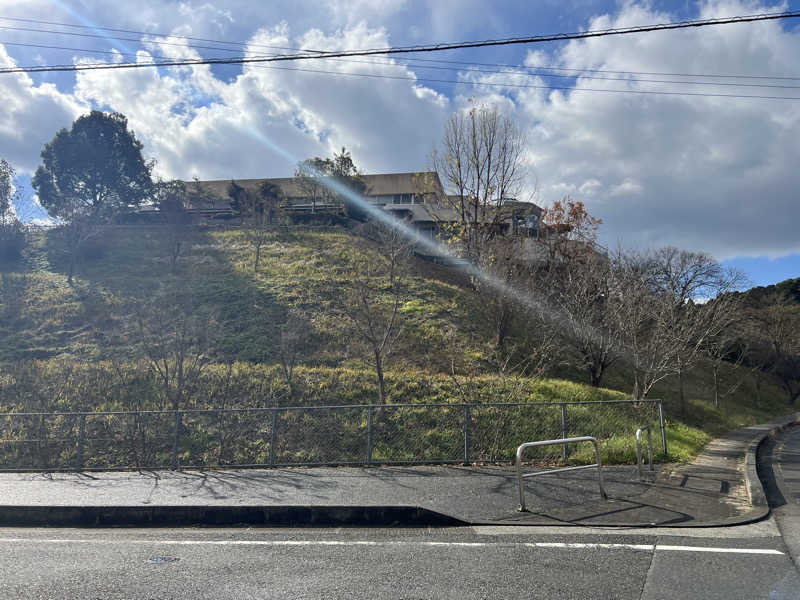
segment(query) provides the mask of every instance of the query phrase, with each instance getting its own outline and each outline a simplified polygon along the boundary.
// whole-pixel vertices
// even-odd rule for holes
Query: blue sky
[[[800,219],[796,190],[800,188],[800,100],[728,98],[718,94],[800,97],[800,19],[547,44],[453,51],[442,54],[294,65],[339,73],[329,74],[234,66],[95,71],[78,74],[0,75],[0,97],[7,99],[0,115],[0,155],[17,168],[23,188],[38,163],[41,146],[91,107],[124,112],[161,177],[212,178],[287,176],[297,160],[346,146],[366,172],[425,170],[447,116],[474,103],[496,105],[519,123],[525,133],[529,198],[543,206],[569,194],[603,219],[602,243],[646,247],[670,245],[705,251],[746,272],[755,285],[800,275],[800,240],[794,224]],[[800,2],[758,2],[746,0],[621,2],[546,0],[537,1],[279,0],[270,3],[140,0],[135,5],[94,0],[0,0],[0,63],[26,65],[116,60],[110,52],[140,53],[140,61],[152,56],[188,57],[277,52],[264,46],[336,49],[497,38],[800,9]],[[144,36],[137,31],[203,38],[207,41]],[[26,219],[43,216],[29,201],[19,211]],[[101,27],[130,30],[112,33]]]

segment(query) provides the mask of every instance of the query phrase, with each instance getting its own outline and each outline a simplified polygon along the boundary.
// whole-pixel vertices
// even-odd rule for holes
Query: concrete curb
[[[683,524],[663,525],[663,527],[706,528],[739,526],[758,522],[767,518],[771,512],[762,483],[757,471],[757,457],[760,447],[768,437],[773,437],[789,426],[800,423],[800,413],[764,424],[762,427],[767,428],[751,440],[745,452],[745,482],[752,509],[741,515],[717,521],[701,522],[690,524]]]
[[[745,482],[752,509],[738,516],[712,521],[687,522],[652,524],[648,523],[644,524],[611,523],[605,524],[573,523],[567,522],[559,523],[558,526],[573,527],[611,527],[623,529],[670,528],[708,528],[740,526],[758,522],[763,520],[769,516],[771,512],[762,483],[757,470],[757,457],[760,447],[768,437],[773,437],[788,427],[800,423],[800,412],[753,428],[764,427],[763,431],[759,433],[749,442],[745,452]],[[491,522],[496,526],[528,526],[532,527],[553,526],[553,522],[548,520],[541,522]]]
[[[757,470],[757,457],[760,447],[768,437],[773,437],[789,426],[800,423],[800,413],[788,416],[757,427],[764,427],[765,429],[750,441],[745,452],[745,482],[752,509],[741,515],[717,521],[702,522],[685,524],[667,524],[660,526],[671,528],[701,528],[728,527],[745,525],[761,521],[768,517],[771,512],[762,483]]]
[[[800,413],[771,422],[766,426],[770,428],[758,436],[750,443],[747,449],[745,457],[745,475],[749,497],[752,505],[755,507],[766,507],[768,515],[769,513],[769,507],[764,488],[757,471],[757,457],[758,451],[762,443],[769,437],[773,437],[788,427],[800,423]]]
[[[197,526],[324,527],[389,527],[393,526],[414,527],[449,527],[469,525],[459,519],[420,507],[406,506],[147,506],[0,506],[0,526],[29,527],[176,527]]]

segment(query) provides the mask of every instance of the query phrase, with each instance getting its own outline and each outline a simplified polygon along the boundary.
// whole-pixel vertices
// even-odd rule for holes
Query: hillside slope
[[[85,381],[66,390],[64,373],[79,373],[92,364],[138,365],[144,354],[135,337],[142,306],[159,313],[152,302],[166,282],[179,281],[192,301],[192,310],[213,322],[214,340],[207,353],[219,366],[237,364],[246,371],[261,363],[272,374],[247,390],[212,394],[207,402],[229,406],[243,403],[324,404],[374,403],[374,374],[368,349],[359,342],[340,309],[359,258],[374,252],[373,244],[347,230],[283,231],[270,234],[261,250],[260,269],[254,271],[254,252],[243,231],[192,231],[174,270],[171,266],[168,235],[164,229],[118,227],[88,248],[72,287],[66,283],[64,251],[55,232],[35,233],[21,262],[0,266],[0,363],[38,359],[37,369],[54,380],[40,388],[40,395],[65,398],[67,402],[41,401],[41,410],[131,408],[118,398],[109,405],[108,396],[90,393]],[[491,332],[479,297],[456,271],[412,258],[407,296],[400,310],[402,332],[388,359],[389,402],[466,402],[598,399],[605,393],[621,399],[631,387],[623,362],[610,369],[604,384],[615,392],[589,389],[584,375],[560,361],[550,375],[563,378],[536,382],[522,378],[512,386],[504,375],[481,370],[490,351]],[[666,379],[650,396],[665,398],[677,455],[688,458],[711,434],[763,420],[788,410],[779,390],[771,380],[762,385],[759,403],[755,402],[753,385],[745,371],[729,366],[723,371],[725,389],[732,389],[718,410],[711,405],[711,378],[702,365],[686,376],[690,410],[681,425],[671,407],[677,395],[676,383]],[[282,391],[280,363],[281,329],[290,310],[300,310],[307,318],[292,389]],[[28,408],[6,394],[10,389],[0,385],[0,400],[8,411]]]

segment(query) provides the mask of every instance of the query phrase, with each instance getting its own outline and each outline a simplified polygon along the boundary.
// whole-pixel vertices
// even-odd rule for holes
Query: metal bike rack
[[[516,467],[518,479],[520,498],[520,503],[517,511],[523,512],[528,511],[525,504],[523,478],[569,471],[585,469],[597,467],[598,481],[601,495],[603,499],[607,499],[607,495],[604,489],[602,470],[602,466],[598,444],[596,438],[589,436],[582,437],[566,438],[525,443],[519,446],[516,453]],[[522,474],[521,464],[522,454],[526,448],[551,445],[565,445],[571,443],[578,443],[580,442],[591,442],[594,446],[596,458],[596,463],[589,465],[566,467],[524,474]]]
[[[650,426],[644,426],[636,430],[636,442],[637,464],[640,480],[644,480],[644,476],[641,444],[642,442],[642,434],[645,430],[647,433],[649,471],[654,472],[653,457],[653,450]]]

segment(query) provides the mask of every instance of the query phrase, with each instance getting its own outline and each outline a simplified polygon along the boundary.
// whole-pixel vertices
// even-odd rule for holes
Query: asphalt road
[[[775,514],[766,521],[744,526],[713,529],[635,529],[613,528],[496,526],[430,529],[92,529],[0,528],[0,599],[195,599],[306,598],[319,599],[358,598],[407,600],[528,598],[603,599],[800,599],[800,577],[795,563],[800,556],[800,427],[788,430],[770,444],[762,457],[768,473],[767,492]]]
[[[170,530],[118,530],[0,529],[0,598],[140,599],[359,598],[427,599],[520,598],[614,598],[799,599],[800,579],[773,521],[760,524],[727,529],[687,531],[684,536],[673,530],[640,530],[626,531],[579,528],[472,527],[455,529],[231,530],[191,529]]]
[[[796,564],[800,567],[800,425],[786,430],[767,446],[766,458],[771,463],[772,469],[771,474],[772,480],[767,482],[766,488],[768,499],[773,510],[774,517],[787,547]]]

